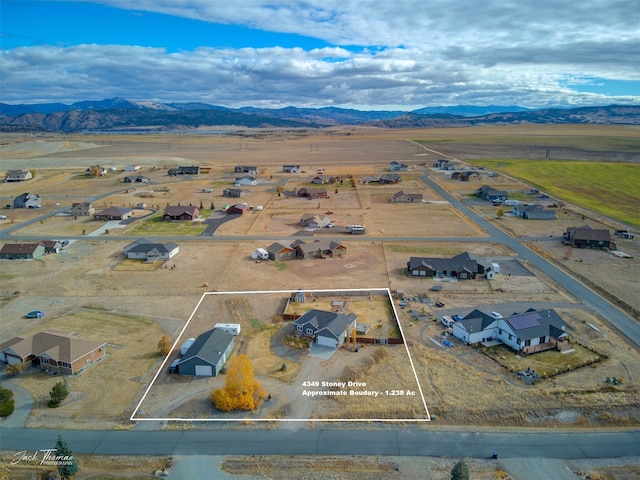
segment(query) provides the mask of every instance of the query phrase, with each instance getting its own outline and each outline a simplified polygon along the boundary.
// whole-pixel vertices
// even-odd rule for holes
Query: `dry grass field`
[[[579,307],[561,310],[575,329],[571,334],[611,355],[610,359],[529,387],[480,352],[460,345],[446,350],[433,342],[443,331],[439,324],[411,319],[404,309],[400,318],[430,411],[444,424],[557,425],[587,426],[637,425],[640,420],[635,372],[640,369],[640,358],[602,319],[578,305],[555,283],[527,264],[528,275],[499,276],[495,281],[448,282],[442,292],[430,292],[433,281],[408,278],[403,271],[409,256],[451,256],[466,251],[483,258],[506,261],[515,255],[502,245],[487,241],[485,234],[420,180],[425,171],[444,188],[491,221],[571,271],[594,282],[635,308],[640,308],[637,241],[620,241],[620,248],[636,258],[622,260],[600,251],[569,250],[556,240],[567,227],[585,224],[613,229],[613,223],[572,206],[557,209],[558,221],[535,222],[507,216],[496,220],[496,209],[473,198],[473,191],[484,183],[519,194],[529,187],[504,175],[468,183],[455,181],[428,167],[443,154],[458,158],[538,155],[541,145],[577,157],[608,156],[633,133],[626,127],[524,127],[399,131],[355,129],[304,136],[286,132],[241,136],[123,136],[47,138],[45,142],[5,134],[0,149],[4,168],[32,169],[36,174],[31,182],[0,184],[3,205],[27,190],[42,195],[43,209],[2,210],[9,218],[0,222],[0,227],[21,238],[77,238],[62,253],[27,262],[2,262],[1,341],[42,328],[73,328],[91,339],[103,334],[114,345],[125,345],[107,359],[71,380],[74,402],[52,412],[37,406],[30,424],[56,427],[71,419],[89,428],[123,424],[159,366],[155,345],[164,331],[175,340],[204,292],[386,287],[443,301],[449,311],[467,311],[476,306],[537,302]],[[260,185],[248,187],[252,194],[241,201],[264,208],[222,225],[213,237],[198,237],[204,226],[164,226],[158,237],[179,236],[180,253],[169,262],[142,269],[123,259],[122,248],[137,238],[155,233],[153,225],[145,229],[143,215],[170,204],[216,206],[234,203],[221,192],[235,183],[234,165],[258,165]],[[197,310],[183,338],[197,335],[218,322],[241,323],[247,338],[235,347],[255,358],[256,373],[270,391],[304,377],[315,364],[291,357],[284,372],[279,371],[284,360],[274,354],[271,339],[280,326],[273,324],[273,314],[280,312],[282,299],[252,294],[230,302],[222,296],[208,295]],[[202,412],[209,392],[222,378],[191,380],[161,374],[151,393],[145,415],[188,415]],[[326,186],[330,198],[317,201],[279,197],[274,186],[284,181],[286,190],[307,186],[319,167],[334,176],[381,175],[393,159],[410,165],[400,185],[356,184],[356,188]],[[278,239],[285,241],[295,236],[338,239],[348,247],[344,258],[258,263],[250,259],[251,252]],[[374,360],[375,346],[342,355],[378,390],[394,378],[404,387],[408,381],[402,346],[391,347],[384,366]],[[62,214],[73,203],[93,198],[97,209],[113,206],[133,207],[143,201],[148,208],[136,210],[132,224],[109,228],[111,233],[90,237],[103,223]],[[335,233],[331,229],[301,233],[300,215],[327,212],[337,225],[366,224],[367,238]],[[324,400],[313,405],[318,415],[381,415],[380,405]],[[92,382],[102,382],[98,393],[123,381],[127,390],[113,409],[87,401]],[[296,393],[263,406],[275,415],[306,414]],[[138,162],[152,183],[136,186],[122,183],[123,166]],[[48,394],[50,377],[41,374],[21,378],[40,403]],[[209,173],[190,178],[168,177],[167,168],[194,164],[212,167]],[[423,194],[426,204],[393,204],[388,200],[398,191]],[[84,176],[85,168],[98,163],[120,169],[98,178]],[[323,367],[337,378],[345,373],[345,361],[332,360]],[[280,169],[283,164],[300,164],[305,173],[285,176]],[[25,321],[23,313],[38,308],[47,311],[45,319]],[[397,407],[404,414],[418,415],[421,407],[410,401]],[[438,316],[442,312],[425,303],[409,306]],[[604,384],[605,377],[623,378],[623,383],[613,389]],[[126,362],[133,349],[144,361]],[[123,378],[110,371],[117,361]],[[129,331],[138,322],[144,322],[144,330]],[[457,237],[461,241],[442,241],[438,237]],[[363,312],[377,324],[375,312]]]

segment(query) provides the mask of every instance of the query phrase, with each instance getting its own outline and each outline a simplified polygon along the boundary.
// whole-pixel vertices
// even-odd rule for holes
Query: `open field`
[[[580,205],[584,208],[620,221],[640,230],[640,191],[637,187],[640,183],[640,165],[603,162],[556,161],[490,160],[477,160],[472,164],[499,171],[520,179],[553,197],[568,203]]]
[[[123,424],[160,364],[153,352],[163,331],[175,340],[203,292],[383,287],[429,297],[432,303],[415,303],[399,313],[428,407],[438,423],[453,425],[581,426],[636,425],[640,422],[636,372],[640,370],[640,357],[604,321],[564,292],[562,287],[529,266],[514,259],[514,253],[491,239],[421,181],[425,172],[465,204],[566,268],[594,282],[635,308],[640,308],[638,240],[619,242],[635,259],[618,260],[602,251],[568,250],[556,240],[567,227],[588,223],[595,228],[611,228],[616,223],[587,212],[588,204],[558,208],[558,221],[533,222],[511,217],[496,218],[496,208],[474,199],[473,191],[485,183],[520,195],[528,186],[510,173],[469,183],[455,181],[429,167],[442,154],[460,159],[543,158],[549,148],[551,158],[635,162],[638,156],[636,129],[629,127],[580,126],[523,126],[409,131],[355,130],[304,136],[277,134],[241,138],[222,136],[138,136],[71,137],[19,146],[19,137],[7,136],[2,147],[3,167],[35,169],[33,181],[0,185],[2,203],[28,190],[42,194],[43,209],[2,211],[10,218],[0,221],[0,228],[17,227],[10,234],[24,237],[79,238],[58,255],[48,255],[36,261],[2,261],[3,297],[0,302],[3,325],[0,341],[41,328],[73,328],[91,339],[104,334],[110,343],[127,347],[113,350],[113,355],[72,380],[76,393],[91,389],[80,382],[103,382],[102,389],[124,382],[126,392],[113,409],[75,397],[74,403],[51,412],[36,409],[31,424],[59,426],[72,419],[89,429]],[[533,302],[557,306],[575,329],[570,333],[611,356],[608,360],[528,387],[490,358],[462,345],[447,349],[436,344],[445,329],[438,323],[410,318],[408,309],[436,316],[504,305],[523,311]],[[286,359],[287,371],[279,372],[283,360],[273,352],[271,340],[283,325],[272,323],[282,301],[248,294],[241,301],[231,302],[209,295],[191,322],[185,338],[197,335],[217,322],[241,323],[247,338],[235,347],[257,359],[255,370],[271,392],[317,370],[341,377],[348,363],[378,389],[406,375],[401,346],[389,347],[388,368],[373,359],[377,347],[365,347],[359,352],[340,352],[344,360],[305,364],[296,354]],[[263,206],[221,226],[213,237],[198,237],[203,225],[154,222],[145,227],[143,216],[168,204],[203,205],[206,216],[235,200],[222,197],[222,189],[233,186],[235,164],[260,166],[259,182],[241,202]],[[494,281],[447,282],[441,292],[430,292],[433,281],[409,278],[403,271],[410,256],[450,257],[466,251],[487,260],[518,264],[518,274],[498,276]],[[146,413],[194,414],[206,409],[207,393],[224,379],[168,379],[163,373],[150,399],[154,404]],[[326,185],[330,199],[310,200],[279,197],[274,187],[281,181],[287,190],[309,185],[318,167],[333,175],[381,175],[393,159],[410,165],[398,185],[357,184],[355,188]],[[348,249],[346,257],[257,263],[249,258],[250,253],[279,239],[290,242],[294,237],[339,239]],[[104,223],[58,214],[75,202],[95,198],[95,207],[148,205],[134,214],[135,221],[94,238],[85,237]],[[179,255],[148,270],[123,261],[122,248],[139,236],[155,236],[180,243]],[[299,220],[302,214],[328,212],[337,225],[367,224],[366,238],[324,231],[303,232]],[[118,171],[97,179],[83,176],[85,168],[98,163],[116,167],[138,162],[152,183],[134,187],[121,182],[126,173]],[[380,414],[379,406],[326,400],[314,404],[319,414],[331,416],[349,407],[352,416]],[[268,407],[274,416],[305,415],[298,393],[288,396],[276,396]],[[168,177],[167,167],[193,164],[212,165],[211,172],[192,178]],[[39,402],[48,395],[50,378],[40,374],[18,380],[27,384]],[[388,199],[397,191],[422,194],[429,204],[392,204]],[[285,176],[281,171],[282,163],[300,163],[305,173]],[[23,313],[38,308],[47,311],[46,318],[25,322]],[[577,170],[575,191],[590,189],[588,176]],[[87,307],[103,316],[76,317],[77,307]],[[616,201],[636,206],[637,198],[630,192]],[[545,192],[552,179],[541,173],[536,178]],[[124,377],[101,371],[116,362]],[[624,380],[613,389],[603,383],[606,376]],[[152,319],[137,331],[129,330],[139,319]],[[173,404],[161,403],[178,389],[181,393]],[[400,406],[408,413],[419,411],[413,404]],[[628,167],[612,162],[606,172]],[[134,349],[143,361],[128,362]],[[446,304],[445,310],[432,307],[436,299]],[[364,312],[377,325],[376,312]],[[569,162],[567,168],[589,164]],[[565,190],[573,188],[565,175]],[[417,139],[427,150],[407,139]]]

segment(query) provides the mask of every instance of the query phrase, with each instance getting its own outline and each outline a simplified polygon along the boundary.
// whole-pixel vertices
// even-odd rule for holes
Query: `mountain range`
[[[453,106],[427,107],[411,111],[366,111],[333,107],[315,108],[300,108],[291,106],[277,109],[271,109],[250,107],[230,108],[195,102],[185,103],[162,103],[150,101],[131,101],[118,97],[97,101],[81,101],[69,105],[60,103],[24,104],[15,105],[0,103],[0,131],[11,132],[53,132],[72,133],[76,132],[167,131],[184,131],[206,127],[234,126],[240,128],[319,128],[340,125],[359,125],[383,128],[423,128],[534,123],[561,123],[640,124],[640,106],[626,105],[568,108],[529,109],[517,106]]]

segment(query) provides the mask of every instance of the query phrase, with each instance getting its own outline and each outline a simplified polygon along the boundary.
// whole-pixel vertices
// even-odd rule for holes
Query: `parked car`
[[[7,216],[5,215],[0,215],[0,219],[7,219]]]
[[[45,312],[40,310],[36,310],[28,312],[25,315],[26,318],[41,318],[45,316]]]
[[[459,315],[453,315],[451,316],[452,320],[457,321],[463,320],[462,319],[463,317]]]

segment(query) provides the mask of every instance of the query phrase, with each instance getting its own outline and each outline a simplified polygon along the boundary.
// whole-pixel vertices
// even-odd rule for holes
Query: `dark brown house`
[[[607,248],[614,249],[616,248],[615,244],[611,241],[610,231],[603,229],[594,229],[587,225],[580,227],[569,227],[564,234],[564,237],[568,244],[575,247],[582,248]]]
[[[166,221],[192,221],[200,217],[199,208],[194,206],[167,206],[164,213],[163,218]]]

